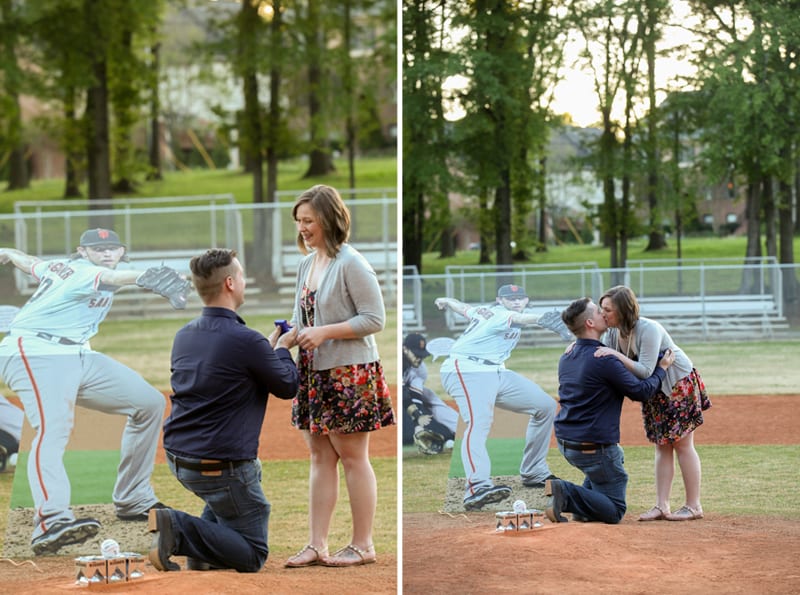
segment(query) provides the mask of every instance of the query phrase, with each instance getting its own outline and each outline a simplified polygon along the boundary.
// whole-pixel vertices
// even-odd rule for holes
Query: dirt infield
[[[543,528],[527,535],[509,536],[495,533],[494,518],[488,513],[451,514],[405,514],[403,521],[403,593],[462,594],[509,593],[646,593],[659,592],[747,594],[755,592],[769,594],[800,593],[800,570],[797,565],[797,553],[800,549],[800,521],[767,517],[747,517],[715,514],[708,511],[704,520],[684,523],[663,522],[639,523],[634,510],[618,525],[573,522],[556,525],[546,522]],[[697,444],[800,444],[800,396],[775,396],[728,396],[715,398],[705,425],[697,430]],[[622,445],[646,445],[637,405],[625,406],[622,418]],[[492,435],[523,436],[525,420],[499,413]],[[754,412],[758,412],[759,424],[752,424]]]
[[[0,561],[0,592],[31,594],[106,592],[117,594],[162,595],[166,593],[223,594],[314,592],[324,588],[330,594],[353,592],[358,593],[393,594],[397,592],[398,576],[398,563],[395,555],[378,552],[378,563],[354,568],[328,568],[284,569],[280,558],[270,558],[260,573],[242,574],[231,571],[206,572],[188,571],[160,573],[148,565],[145,578],[137,583],[84,588],[74,585],[74,557],[87,553],[80,547],[88,547],[92,552],[97,551],[99,544],[71,546],[63,550],[64,556],[30,558],[29,546],[32,511],[11,511],[5,550],[5,555],[20,553]],[[301,433],[290,425],[291,401],[270,399],[260,442],[259,458],[274,460],[307,458],[308,452]],[[76,449],[118,448],[125,417],[98,413],[78,408],[74,432],[69,448]],[[140,547],[130,546],[135,551],[147,551],[149,539],[141,529],[130,527],[141,523],[121,523],[115,519],[112,505],[92,507],[81,507],[83,513],[100,519],[106,529],[116,536],[137,529],[142,533],[125,541]],[[370,434],[370,453],[372,457],[393,457],[397,455],[397,427],[393,426]],[[30,445],[30,427],[25,428],[22,444]],[[163,450],[159,449],[156,462],[165,462]],[[12,526],[19,529],[21,535],[12,535]],[[185,567],[182,557],[172,558]],[[390,387],[394,396],[396,387]]]
[[[510,593],[642,593],[659,592],[749,594],[754,592],[771,594],[800,592],[800,575],[795,558],[800,548],[800,521],[773,518],[720,515],[708,510],[705,520],[688,523],[638,523],[631,514],[619,525],[569,523],[557,526],[547,525],[537,533],[516,537],[495,534],[492,520],[484,514],[406,514],[403,520],[403,593],[463,594]],[[314,568],[293,570],[282,569],[280,560],[269,560],[261,573],[241,575],[231,571],[160,573],[151,570],[141,583],[90,589],[94,592],[156,594],[177,592],[210,593],[314,592],[323,589],[329,593],[397,593],[396,557],[379,554],[379,564],[349,569]],[[800,396],[726,397],[715,398],[708,423],[698,431],[698,444],[797,444],[800,440]],[[0,591],[27,594],[81,592],[69,579],[73,570],[73,557],[53,557],[17,566],[0,561]],[[296,459],[304,447],[296,432],[283,435],[286,403],[271,401],[264,432],[271,437],[263,442],[283,446],[261,456],[276,458],[281,451]],[[622,444],[644,444],[638,409],[634,406],[623,409]],[[385,452],[394,454],[395,429],[374,433],[371,444],[372,453]],[[518,436],[517,419],[509,418],[510,432]],[[750,422],[758,411],[758,428]]]

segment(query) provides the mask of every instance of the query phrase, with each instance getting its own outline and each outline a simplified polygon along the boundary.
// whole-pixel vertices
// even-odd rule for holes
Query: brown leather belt
[[[563,447],[568,449],[582,451],[595,450],[599,450],[605,447],[611,446],[614,444],[601,444],[589,442],[573,442],[561,439],[558,439],[558,441]]]
[[[183,459],[167,452],[166,456],[176,467],[180,467],[191,470],[200,471],[219,471],[227,469],[232,470],[251,461],[249,460],[242,460],[230,461],[203,459],[199,461]]]

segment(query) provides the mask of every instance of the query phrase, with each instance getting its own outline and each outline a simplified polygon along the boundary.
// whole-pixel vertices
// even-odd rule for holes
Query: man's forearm
[[[532,313],[515,313],[511,317],[512,322],[515,324],[524,326],[528,325],[532,325],[537,323],[540,317],[540,315]]]
[[[40,259],[15,249],[7,248],[2,248],[0,251],[0,262],[5,263],[11,262],[14,266],[25,273],[30,274],[33,265],[40,260]]]

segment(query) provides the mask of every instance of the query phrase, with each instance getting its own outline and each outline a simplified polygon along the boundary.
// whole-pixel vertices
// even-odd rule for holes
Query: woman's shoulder
[[[671,342],[671,338],[668,332],[662,324],[656,320],[644,317],[640,317],[637,323],[637,327],[641,330],[638,334],[640,338],[649,337],[653,340],[657,340],[661,343],[666,337]]]
[[[348,243],[344,243],[339,247],[339,251],[335,260],[342,265],[353,265],[353,264],[366,267],[370,269],[372,268],[366,258],[355,248]]]

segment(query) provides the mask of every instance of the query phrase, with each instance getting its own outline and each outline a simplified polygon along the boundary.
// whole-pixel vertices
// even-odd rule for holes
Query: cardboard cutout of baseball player
[[[417,333],[411,333],[404,339],[402,360],[403,378],[403,445],[416,444],[418,449],[423,454],[432,455],[452,451],[458,420],[458,413],[441,400],[433,390],[425,386],[429,374],[423,360],[432,354],[426,348],[426,337]]]
[[[19,443],[21,438],[24,418],[24,414],[22,410],[7,400],[4,396],[0,395],[0,472],[10,471],[16,466],[16,458],[19,448]]]
[[[455,399],[466,428],[461,445],[461,455],[467,481],[464,502],[465,510],[475,510],[504,499],[511,494],[511,487],[494,484],[491,478],[491,463],[486,444],[492,424],[495,406],[529,416],[520,470],[523,486],[543,489],[545,480],[556,477],[551,473],[546,460],[558,402],[530,379],[506,368],[504,364],[517,344],[524,326],[538,324],[540,315],[523,312],[529,301],[523,288],[515,285],[504,285],[499,288],[495,304],[472,306],[451,298],[439,297],[434,302],[441,311],[447,308],[469,320],[468,326],[452,346],[449,356],[440,369],[442,386]]]
[[[0,264],[11,263],[38,281],[37,289],[10,324],[9,333],[0,343],[0,375],[21,400],[28,420],[35,431],[27,466],[28,477],[35,508],[31,547],[36,555],[53,554],[66,545],[81,543],[98,533],[100,522],[90,518],[77,519],[70,507],[70,483],[62,460],[73,426],[75,405],[128,417],[121,443],[121,459],[112,496],[118,519],[146,522],[148,509],[165,506],[158,501],[150,482],[166,401],[162,393],[147,383],[140,374],[107,356],[92,350],[89,343],[111,307],[115,291],[122,286],[140,284],[147,271],[115,270],[127,250],[115,232],[105,229],[91,229],[83,233],[76,253],[69,258],[44,260],[10,248],[0,249]],[[173,287],[179,287],[178,273],[174,271]],[[148,286],[159,294],[161,289]]]

